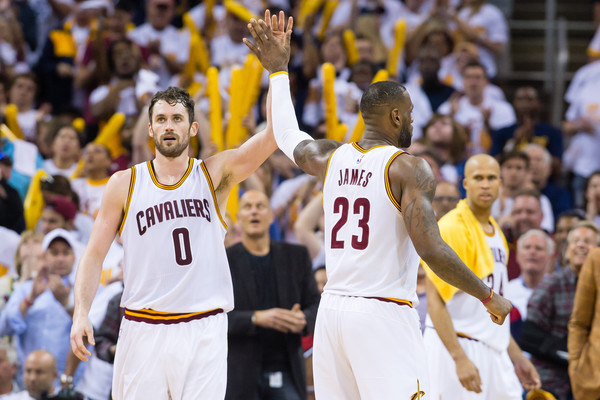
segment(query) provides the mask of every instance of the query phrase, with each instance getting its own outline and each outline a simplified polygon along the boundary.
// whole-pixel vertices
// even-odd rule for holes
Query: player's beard
[[[179,138],[179,142],[175,145],[169,146],[164,145],[162,141],[154,135],[153,138],[156,150],[164,156],[170,158],[175,158],[182,154],[189,146],[190,138],[190,132],[188,129],[188,134],[184,137],[177,134],[173,134]]]
[[[405,124],[401,130],[398,139],[398,147],[401,148],[406,148],[410,147],[411,143],[412,135],[412,126],[409,124]]]

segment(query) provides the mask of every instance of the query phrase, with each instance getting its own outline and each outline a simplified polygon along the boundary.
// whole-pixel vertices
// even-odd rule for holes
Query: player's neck
[[[186,172],[189,166],[189,158],[186,151],[179,156],[174,158],[166,157],[157,152],[156,158],[151,162],[158,182],[165,185],[172,185],[177,183],[183,176]]]
[[[467,199],[467,203],[470,209],[476,218],[481,224],[485,231],[486,227],[490,227],[491,207],[482,208],[477,206]]]
[[[371,148],[376,146],[387,145],[398,146],[392,139],[375,131],[367,129],[358,144],[362,149],[368,150]]]

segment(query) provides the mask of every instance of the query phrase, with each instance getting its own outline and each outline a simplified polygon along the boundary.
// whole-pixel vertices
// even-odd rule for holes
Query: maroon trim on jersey
[[[154,312],[151,310],[131,310],[124,308],[124,318],[132,321],[149,323],[150,324],[175,324],[204,318],[222,313],[223,313],[223,309],[219,308],[211,311],[196,313],[162,313]]]
[[[398,300],[390,298],[380,297],[365,297],[363,298],[369,299],[373,299],[385,302],[388,302],[396,304],[402,306],[408,306],[412,308],[412,302],[405,300]]]
[[[126,202],[124,209],[124,214],[119,229],[119,235],[122,235],[122,231],[124,227],[128,214],[130,204],[134,189],[136,178],[136,167],[132,165],[131,170],[131,174],[129,187],[128,194]]]

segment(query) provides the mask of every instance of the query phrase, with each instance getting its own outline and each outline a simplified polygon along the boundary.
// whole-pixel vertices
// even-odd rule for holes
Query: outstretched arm
[[[441,238],[434,212],[431,204],[435,191],[435,179],[429,165],[422,159],[411,156],[407,154],[402,154],[393,161],[389,170],[391,187],[394,197],[399,201],[407,230],[418,254],[441,279],[482,301],[490,297],[490,288],[486,285],[466,266],[455,252]],[[496,294],[488,301],[484,305],[490,314],[493,321],[498,324],[502,324],[505,318],[512,308],[511,304],[501,296]]]
[[[291,96],[287,70],[290,54],[290,39],[292,30],[293,20],[289,18],[287,26],[284,30],[285,18],[283,11],[279,15],[279,20],[275,16],[271,18],[268,10],[265,14],[265,21],[258,21],[252,20],[248,26],[253,37],[254,42],[244,39],[245,43],[258,58],[271,75],[273,129],[276,142],[280,149],[301,168],[307,173],[323,179],[328,158],[332,151],[342,144],[328,140],[314,141],[311,136],[304,132],[300,131],[296,117]]]

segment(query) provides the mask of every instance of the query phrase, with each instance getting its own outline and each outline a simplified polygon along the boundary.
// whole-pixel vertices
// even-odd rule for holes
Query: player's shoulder
[[[416,173],[425,174],[430,173],[433,177],[433,174],[429,165],[423,158],[415,156],[405,151],[401,151],[394,153],[395,157],[390,164],[390,174],[395,173],[401,174],[406,177],[409,174]]]

